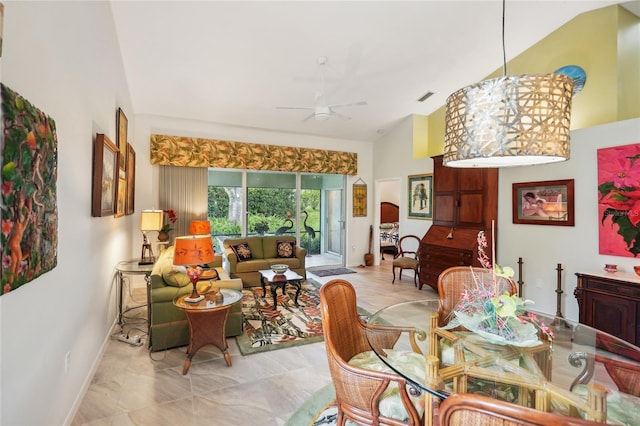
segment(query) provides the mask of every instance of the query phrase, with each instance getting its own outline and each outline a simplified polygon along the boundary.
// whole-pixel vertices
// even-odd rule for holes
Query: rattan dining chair
[[[517,405],[478,394],[461,393],[452,395],[441,403],[438,418],[437,425],[442,426],[511,426],[515,425],[534,426],[561,425],[566,426],[594,426],[603,424],[597,422],[555,414]]]
[[[335,279],[323,285],[320,290],[320,304],[326,351],[332,379],[336,392],[336,402],[338,410],[337,426],[344,426],[348,419],[363,425],[423,425],[421,417],[410,396],[411,388],[404,378],[394,373],[390,369],[380,368],[386,371],[376,371],[359,367],[349,364],[354,356],[371,351],[371,344],[381,348],[392,348],[403,330],[399,328],[379,326],[375,326],[375,336],[370,333],[367,339],[367,327],[357,312],[355,288],[345,280]],[[391,418],[380,405],[384,392],[396,388],[394,392],[399,402],[398,406],[405,411],[406,419]]]
[[[414,286],[417,286],[417,282],[419,274],[419,251],[421,239],[415,235],[405,235],[399,239],[397,246],[398,248],[398,252],[394,257],[392,264],[392,269],[393,277],[392,284],[395,283],[396,273],[396,268],[399,269],[399,280],[402,280],[402,271],[406,269],[410,269],[414,271]]]
[[[493,275],[491,270],[476,267],[464,266],[457,266],[446,269],[442,272],[438,279],[438,292],[440,301],[440,305],[438,315],[439,318],[438,325],[443,326],[448,323],[451,312],[458,302],[465,289],[472,288],[477,279],[481,282],[489,282],[493,280]],[[506,278],[497,277],[500,293],[507,291],[512,295],[517,293],[516,285],[514,281]]]

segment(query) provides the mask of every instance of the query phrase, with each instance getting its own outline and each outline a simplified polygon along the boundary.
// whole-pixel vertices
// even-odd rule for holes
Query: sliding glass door
[[[308,250],[307,267],[330,265],[343,265],[344,239],[344,187],[345,177],[341,175],[309,174],[263,171],[245,171],[221,169],[209,169],[208,205],[213,235],[218,237],[218,248],[221,240],[227,237],[238,237],[244,235],[296,235],[299,245]]]

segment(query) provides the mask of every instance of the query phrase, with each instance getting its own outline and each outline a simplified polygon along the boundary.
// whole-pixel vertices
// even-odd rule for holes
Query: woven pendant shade
[[[570,120],[572,95],[574,79],[562,74],[544,74],[540,75],[510,75],[480,82],[461,89],[449,96],[446,106],[445,129],[444,164],[451,167],[503,167],[542,164],[567,160],[570,156]]]

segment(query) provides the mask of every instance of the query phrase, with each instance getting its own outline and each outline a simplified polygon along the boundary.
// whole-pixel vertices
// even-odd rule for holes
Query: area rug
[[[286,285],[286,292],[283,296],[278,288],[277,293],[277,307],[275,311],[269,285],[266,289],[266,295],[264,298],[262,287],[243,288],[242,308],[244,319],[244,333],[236,338],[240,352],[245,355],[318,342],[323,340],[322,326],[319,305],[320,299],[318,290],[321,285],[309,279],[302,283],[297,307],[294,302],[296,289],[293,285]]]
[[[337,414],[337,408],[335,404],[335,391],[332,382],[314,393],[289,419],[284,426],[332,426],[336,424]]]
[[[263,297],[262,287],[243,288],[243,295],[242,304],[244,333],[235,339],[242,355],[247,355],[318,342],[324,339],[322,330],[319,289],[323,285],[311,279],[302,282],[297,308],[294,302],[296,289],[291,285],[287,285],[285,296],[278,288],[276,297],[277,301],[277,309],[273,310],[273,302],[270,290],[270,286],[266,286],[266,296]],[[372,314],[358,306],[358,312],[361,317],[366,318]]]
[[[333,268],[335,269],[314,270],[308,271],[316,276],[323,277],[335,275],[339,275],[357,273],[357,272],[347,268]]]

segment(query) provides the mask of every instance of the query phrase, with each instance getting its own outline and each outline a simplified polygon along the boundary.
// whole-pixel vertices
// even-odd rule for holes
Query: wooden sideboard
[[[577,279],[577,288],[573,291],[579,306],[579,322],[611,334],[635,345],[640,345],[640,280],[634,275],[621,272],[611,273],[602,273],[576,273]]]

